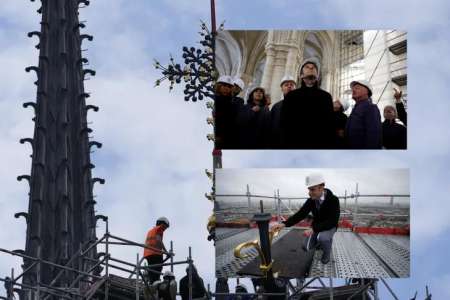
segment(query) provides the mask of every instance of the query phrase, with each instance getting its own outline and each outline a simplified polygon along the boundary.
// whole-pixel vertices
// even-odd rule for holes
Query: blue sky
[[[206,240],[206,219],[213,207],[202,195],[211,189],[203,170],[212,166],[212,144],[204,138],[212,129],[205,122],[209,112],[204,103],[184,103],[181,88],[168,94],[168,87],[152,88],[159,74],[152,66],[153,57],[165,63],[170,52],[179,60],[181,47],[194,45],[198,41],[199,19],[209,21],[209,1],[92,0],[90,6],[80,10],[81,19],[87,21],[84,32],[94,35],[94,41],[83,44],[86,56],[98,74],[86,83],[86,90],[91,93],[90,103],[100,106],[100,111],[89,115],[95,138],[105,145],[93,155],[94,175],[106,178],[106,185],[95,187],[98,212],[110,216],[112,233],[138,241],[143,240],[147,230],[158,216],[165,215],[175,224],[167,231],[166,239],[175,241],[177,259],[186,258],[188,245],[192,245],[194,259],[206,281],[212,284],[214,275],[213,248]],[[426,284],[430,285],[435,299],[450,299],[450,263],[446,256],[450,243],[449,192],[450,108],[448,84],[450,77],[450,43],[448,36],[450,25],[450,4],[446,1],[370,1],[354,0],[256,1],[216,0],[218,22],[225,20],[226,29],[400,29],[408,31],[409,150],[405,152],[343,151],[224,151],[223,166],[229,168],[261,167],[350,168],[410,168],[412,229],[411,243],[412,257],[411,279],[388,281],[401,299],[408,299],[417,289],[422,296]],[[28,31],[38,30],[40,18],[36,11],[40,4],[22,0],[3,0],[0,4],[0,106],[0,166],[0,215],[0,247],[10,249],[24,248],[25,223],[14,218],[13,213],[28,209],[27,184],[15,181],[16,176],[30,172],[29,145],[19,145],[18,139],[33,135],[32,111],[22,109],[21,103],[35,99],[35,75],[24,72],[24,67],[37,64],[36,39],[25,37]],[[8,274],[11,267],[19,268],[20,261],[0,254],[0,275]],[[134,261],[136,249],[114,249],[115,256]],[[181,275],[184,268],[175,269]],[[98,236],[104,229],[99,226]]]

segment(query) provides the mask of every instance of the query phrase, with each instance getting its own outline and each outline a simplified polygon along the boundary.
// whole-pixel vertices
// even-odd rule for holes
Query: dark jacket
[[[307,217],[310,212],[313,216],[312,227],[314,232],[319,232],[329,230],[333,228],[337,228],[340,215],[340,209],[339,200],[329,189],[325,189],[325,198],[319,210],[316,205],[316,200],[309,198],[306,201],[300,209],[300,210],[283,222],[287,228],[294,225]]]
[[[239,101],[235,100],[232,97],[220,96],[215,95],[215,100],[214,114],[215,120],[215,145],[216,149],[236,149],[236,142],[237,138],[236,133],[236,121],[238,113],[242,105]]]
[[[335,144],[337,149],[342,149],[346,148],[345,137],[341,136],[339,136],[338,132],[340,131],[341,132],[345,131],[347,120],[348,118],[346,114],[342,110],[335,112],[333,112],[334,117],[334,121],[335,139],[336,140]]]
[[[386,120],[382,123],[383,141],[383,147],[387,149],[406,149],[407,145],[407,130],[405,126],[394,121]]]
[[[206,291],[203,280],[200,277],[197,272],[192,272],[192,298],[200,298],[205,296],[206,295]],[[179,287],[179,291],[182,299],[185,300],[189,299],[189,279],[188,275],[186,275],[180,280]]]
[[[265,106],[261,106],[258,112],[252,111],[253,104],[245,104],[238,112],[236,124],[237,126],[235,134],[237,135],[236,149],[263,149],[268,148],[270,133],[270,110]]]
[[[270,148],[273,149],[282,149],[283,143],[283,138],[281,126],[281,112],[284,100],[281,100],[272,106],[271,111],[271,116],[270,137]]]
[[[407,125],[407,115],[403,102],[399,102],[401,103],[396,103],[396,108],[398,117],[402,122],[406,127]]]
[[[359,102],[357,102],[350,115],[347,122],[345,133],[347,145],[350,149],[381,149],[382,145],[381,115],[377,105],[373,104],[371,99],[370,99]]]
[[[334,148],[334,124],[332,98],[329,93],[321,89],[317,85],[313,87],[303,86],[288,93],[285,97],[280,116],[281,126],[283,133],[283,148],[292,149],[327,149]]]

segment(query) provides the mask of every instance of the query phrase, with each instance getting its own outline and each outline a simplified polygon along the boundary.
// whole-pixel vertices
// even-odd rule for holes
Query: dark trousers
[[[160,274],[162,270],[163,266],[152,266],[148,267],[148,277],[150,284],[151,284],[156,281],[160,280]],[[146,257],[146,258],[148,265],[161,264],[163,263],[163,256],[161,255],[151,255]]]

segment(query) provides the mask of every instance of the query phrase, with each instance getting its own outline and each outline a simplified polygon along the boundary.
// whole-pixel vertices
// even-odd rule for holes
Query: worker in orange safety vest
[[[156,226],[149,230],[147,234],[145,244],[147,248],[144,249],[144,257],[150,267],[148,267],[148,277],[150,284],[160,279],[161,272],[162,270],[162,266],[151,266],[157,264],[161,264],[164,262],[163,258],[163,254],[169,255],[173,255],[172,253],[168,253],[163,243],[163,234],[166,229],[169,228],[169,220],[165,217],[159,217],[156,222]]]

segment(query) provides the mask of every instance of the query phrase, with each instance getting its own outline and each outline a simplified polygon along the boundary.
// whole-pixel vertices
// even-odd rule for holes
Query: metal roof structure
[[[301,247],[300,235],[293,237],[287,235],[292,231],[302,232],[304,230],[296,228],[282,231],[280,235],[275,239],[272,246],[275,272],[280,269],[279,276],[291,278],[318,277],[349,278],[394,278],[409,277],[410,271],[410,261],[409,236],[370,234],[365,234],[353,232],[346,230],[338,230],[333,239],[332,257],[329,264],[323,265],[320,261],[321,250],[317,250],[314,255],[306,254]],[[216,277],[261,276],[258,268],[258,252],[254,249],[245,249],[246,253],[249,257],[243,259],[234,257],[234,250],[236,246],[249,240],[258,239],[257,229],[236,229],[218,228],[216,247]],[[298,261],[293,260],[291,254],[295,252],[299,253],[295,257]],[[276,249],[281,249],[278,253]]]

